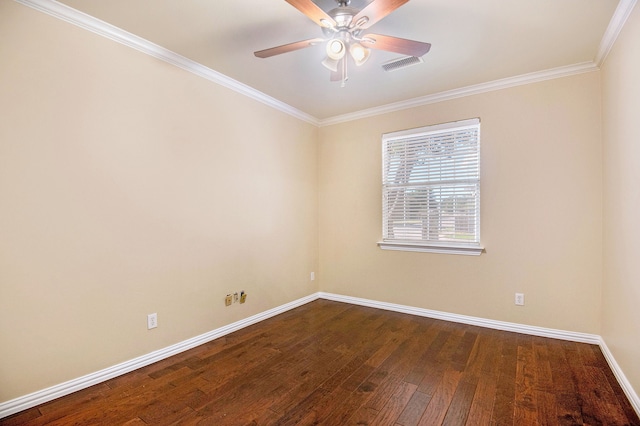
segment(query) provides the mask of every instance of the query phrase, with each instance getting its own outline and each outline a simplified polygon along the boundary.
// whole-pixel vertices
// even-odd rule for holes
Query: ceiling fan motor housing
[[[346,6],[340,6],[337,8],[335,8],[328,12],[328,15],[332,17],[336,23],[337,30],[338,29],[348,28],[351,24],[354,16],[356,16],[359,10]]]

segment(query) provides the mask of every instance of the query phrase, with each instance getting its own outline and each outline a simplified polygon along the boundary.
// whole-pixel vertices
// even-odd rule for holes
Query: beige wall
[[[319,129],[172,66],[18,4],[0,0],[0,384],[0,403],[134,358],[307,295],[318,290],[472,316],[602,335],[634,387],[640,389],[640,327],[638,275],[639,231],[635,218],[639,206],[640,134],[633,125],[640,107],[639,70],[640,11],[635,10],[601,73],[590,73],[453,100]],[[376,247],[381,235],[381,133],[474,117],[482,120],[482,241],[487,251],[479,257],[384,251]],[[223,307],[225,293],[247,290],[248,304]],[[146,331],[146,314],[157,311],[160,327]],[[526,307],[514,306],[514,292],[525,292]],[[318,281],[309,282],[309,271],[317,271]]]
[[[319,167],[320,278],[323,291],[478,317],[587,333],[599,333],[602,271],[602,178],[599,74],[595,72],[482,94],[327,127],[320,128]],[[479,257],[406,252],[382,251],[375,243],[381,239],[381,139],[382,133],[475,117],[481,118],[481,239],[487,251]],[[515,292],[525,292],[526,306],[514,306]]]
[[[11,1],[0,1],[0,403],[123,362],[318,291],[316,283],[308,280],[317,265],[317,128],[180,69]],[[242,290],[248,291],[248,303],[225,308],[223,301],[228,292]],[[146,314],[158,312],[159,328],[146,330]]]
[[[602,69],[604,167],[604,268],[602,336],[636,392],[640,391],[640,224],[638,220],[640,216],[640,131],[638,127],[640,114],[640,9],[637,5],[617,40]]]

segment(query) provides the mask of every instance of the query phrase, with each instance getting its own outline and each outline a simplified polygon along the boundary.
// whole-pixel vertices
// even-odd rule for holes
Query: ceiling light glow
[[[345,52],[345,46],[343,41],[338,39],[333,39],[328,42],[327,47],[327,54],[331,59],[338,60],[344,56]]]
[[[365,58],[366,54],[365,48],[361,45],[357,43],[351,46],[350,51],[350,52],[352,56],[355,61],[361,61]]]

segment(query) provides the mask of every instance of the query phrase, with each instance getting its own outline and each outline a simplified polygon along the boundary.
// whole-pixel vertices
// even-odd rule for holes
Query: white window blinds
[[[466,247],[471,248],[480,247],[480,124],[478,119],[473,119],[383,135],[383,243],[396,243],[406,246]]]

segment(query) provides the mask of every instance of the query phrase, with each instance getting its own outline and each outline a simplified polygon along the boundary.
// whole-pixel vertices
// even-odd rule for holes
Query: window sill
[[[445,254],[469,255],[478,256],[485,250],[483,247],[474,247],[450,245],[433,245],[410,243],[388,242],[377,242],[379,247],[384,250],[408,251],[413,252],[423,252]]]

